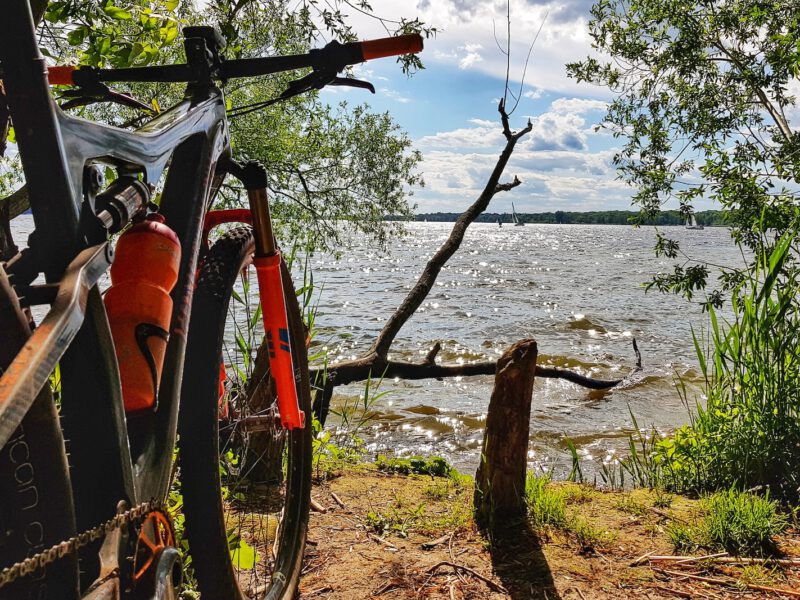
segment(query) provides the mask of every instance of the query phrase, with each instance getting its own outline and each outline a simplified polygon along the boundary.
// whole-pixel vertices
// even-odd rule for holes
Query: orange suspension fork
[[[243,167],[239,175],[247,190],[255,239],[254,265],[257,273],[263,318],[270,359],[270,370],[276,384],[280,417],[282,425],[285,429],[304,428],[306,415],[300,410],[297,395],[291,343],[289,334],[281,271],[281,256],[276,244],[273,232],[266,189],[267,182],[265,169],[257,162],[250,162]]]

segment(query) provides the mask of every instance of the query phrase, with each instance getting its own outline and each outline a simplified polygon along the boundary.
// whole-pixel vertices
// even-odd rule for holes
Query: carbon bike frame
[[[229,138],[222,92],[210,81],[189,84],[185,99],[134,133],[67,115],[56,106],[49,90],[45,61],[39,52],[28,0],[14,0],[4,3],[4,35],[0,37],[0,60],[35,225],[27,250],[6,266],[12,282],[21,295],[29,294],[29,304],[54,302],[52,308],[21,354],[31,349],[27,364],[13,373],[11,384],[18,395],[34,397],[39,391],[27,383],[48,375],[57,360],[61,369],[61,411],[63,432],[69,448],[78,532],[111,518],[120,499],[130,506],[152,498],[162,499],[168,491],[176,433],[182,373],[193,290],[205,214],[225,170],[217,167],[229,157]],[[106,313],[96,282],[110,265],[112,254],[107,242],[91,242],[86,225],[87,214],[93,216],[86,178],[87,168],[95,163],[115,166],[120,174],[137,174],[145,184],[155,185],[167,171],[159,209],[180,239],[182,252],[178,281],[172,293],[173,314],[156,411],[125,415],[117,364]],[[188,66],[203,69],[210,53],[203,38],[186,39]],[[47,285],[30,285],[38,274],[45,273]],[[0,425],[0,448],[8,441]]]

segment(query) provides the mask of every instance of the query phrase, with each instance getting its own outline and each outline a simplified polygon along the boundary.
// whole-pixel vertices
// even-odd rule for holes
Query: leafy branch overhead
[[[279,239],[292,239],[305,247],[337,251],[346,247],[353,232],[365,234],[382,246],[398,228],[383,221],[385,215],[411,216],[413,209],[408,191],[424,184],[418,169],[420,154],[412,150],[410,140],[389,115],[375,113],[366,105],[328,105],[313,93],[230,120],[236,157],[260,160],[268,167]],[[436,30],[416,19],[385,20],[364,1],[213,0],[204,4],[173,0],[103,0],[99,2],[50,1],[37,0],[33,11],[43,17],[38,28],[43,53],[57,64],[84,64],[101,67],[124,67],[183,62],[181,27],[192,24],[216,24],[227,39],[227,55],[233,58],[301,53],[328,42],[332,36],[345,41],[355,37],[347,16],[368,14],[381,23],[388,34],[417,31],[430,37]],[[152,107],[150,114],[116,105],[100,104],[82,108],[82,116],[125,127],[136,127],[183,97],[183,86],[171,84],[121,84],[120,89]],[[0,251],[10,255],[14,247],[3,217],[13,218],[29,207],[19,165],[13,158],[2,159],[5,173],[0,179],[0,221]],[[297,72],[227,83],[225,91],[230,108],[262,102],[280,95],[289,81],[303,74]],[[235,187],[223,187],[219,202],[227,206],[245,202],[245,194]],[[405,57],[400,66],[409,73],[423,66],[415,58]]]
[[[722,3],[710,0],[601,0],[593,6],[590,30],[594,48],[613,59],[608,62],[594,56],[567,66],[572,78],[607,87],[616,94],[602,125],[624,143],[614,160],[621,177],[637,189],[633,199],[647,216],[658,212],[667,201],[676,201],[687,218],[698,201],[715,201],[726,210],[734,239],[751,252],[770,248],[783,232],[792,230],[798,222],[798,177],[800,173],[800,135],[793,127],[800,69],[800,14],[795,3],[782,0],[745,0]],[[653,285],[689,296],[706,285],[708,273],[688,259],[672,273],[657,277]],[[721,284],[729,293],[742,276],[727,274]],[[721,292],[710,295],[709,302],[718,305],[722,300]]]

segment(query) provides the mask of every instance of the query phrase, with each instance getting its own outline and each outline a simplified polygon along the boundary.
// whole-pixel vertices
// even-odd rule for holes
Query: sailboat
[[[691,230],[703,230],[704,226],[697,223],[696,219],[693,213],[686,223],[685,228]]]
[[[515,226],[522,226],[525,224],[524,223],[520,221],[515,210],[513,203],[512,204],[512,221]]]

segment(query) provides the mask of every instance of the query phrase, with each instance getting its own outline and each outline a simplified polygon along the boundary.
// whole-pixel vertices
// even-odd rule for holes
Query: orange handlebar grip
[[[77,67],[73,66],[54,66],[52,67],[48,67],[48,78],[50,85],[74,85],[73,77],[72,76]]]
[[[378,39],[360,42],[363,57],[364,61],[378,58],[417,53],[423,50],[423,39],[421,35],[417,34],[408,34],[399,36]]]

